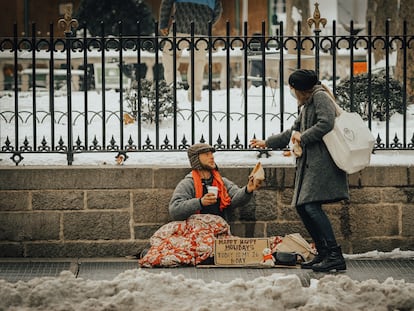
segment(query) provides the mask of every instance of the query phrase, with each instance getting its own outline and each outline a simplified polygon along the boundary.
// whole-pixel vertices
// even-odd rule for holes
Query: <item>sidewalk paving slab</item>
[[[126,270],[139,269],[137,260],[133,260],[121,258],[83,258],[41,259],[0,258],[0,278],[9,282],[26,281],[34,278],[47,276],[56,277],[63,271],[70,271],[78,278],[97,280],[110,280]],[[317,273],[310,270],[305,270],[298,268],[253,268],[200,266],[198,267],[156,268],[141,268],[150,273],[170,273],[174,275],[182,275],[187,278],[196,279],[201,279],[207,282],[215,281],[228,282],[238,278],[248,281],[275,273],[282,274],[294,274],[299,277],[303,286],[310,286],[310,279],[319,279],[327,273]],[[376,279],[380,282],[384,282],[388,278],[414,283],[414,259],[347,259],[347,270],[341,274],[349,276],[352,280],[361,281],[372,279]]]

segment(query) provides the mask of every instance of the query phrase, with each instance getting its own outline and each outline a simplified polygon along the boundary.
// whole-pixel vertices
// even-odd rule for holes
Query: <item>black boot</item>
[[[304,269],[312,269],[312,266],[315,264],[322,262],[325,257],[326,257],[328,253],[328,249],[325,247],[317,247],[317,255],[311,260],[301,263],[301,268]]]
[[[336,246],[328,249],[328,253],[326,257],[319,263],[315,264],[312,266],[312,270],[316,272],[328,272],[332,270],[340,271],[342,270],[346,270],[346,263],[344,258],[342,254],[341,248],[340,246]]]

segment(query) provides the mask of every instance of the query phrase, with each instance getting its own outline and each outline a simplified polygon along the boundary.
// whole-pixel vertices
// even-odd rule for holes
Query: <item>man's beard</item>
[[[202,168],[202,169],[207,170],[213,170],[217,168],[216,164],[214,162],[214,166],[213,167],[209,165],[205,164],[201,164]]]

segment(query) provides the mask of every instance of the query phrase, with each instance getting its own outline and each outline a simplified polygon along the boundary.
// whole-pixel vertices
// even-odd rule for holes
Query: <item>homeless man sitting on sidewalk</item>
[[[215,148],[205,143],[198,143],[188,148],[188,156],[192,170],[192,172],[186,175],[177,185],[170,201],[169,208],[170,215],[173,221],[159,228],[150,239],[151,246],[146,254],[139,261],[140,266],[147,267],[161,266],[196,265],[202,263],[212,263],[214,238],[231,236],[230,227],[226,221],[230,209],[237,207],[241,207],[251,200],[253,191],[260,187],[260,183],[251,175],[246,186],[240,187],[220,174],[214,159]],[[207,191],[207,186],[215,186],[219,189],[217,196]]]
[[[170,201],[169,212],[173,220],[184,220],[195,213],[219,215],[228,221],[228,208],[242,206],[248,203],[252,196],[253,191],[257,189],[258,185],[254,182],[252,177],[250,177],[247,185],[241,188],[226,178],[221,176],[217,168],[214,158],[215,149],[211,146],[207,144],[200,143],[192,146],[188,149],[188,156],[192,170],[177,186]],[[207,186],[214,186],[218,187],[218,193],[217,197],[212,193],[207,193]]]

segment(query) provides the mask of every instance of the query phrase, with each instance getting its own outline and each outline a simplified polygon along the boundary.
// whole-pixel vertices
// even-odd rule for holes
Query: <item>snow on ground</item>
[[[238,136],[241,140],[245,132],[243,116],[245,112],[243,97],[240,89],[234,88],[230,90],[230,126],[228,130],[225,115],[227,110],[227,95],[225,90],[212,91],[212,139],[213,145],[219,136],[224,140],[228,131],[232,141]],[[248,122],[247,137],[267,137],[280,131],[280,104],[274,105],[271,97],[266,97],[266,132],[262,134],[262,104],[261,100],[262,88],[251,86],[248,91]],[[188,161],[185,152],[129,152],[125,165],[166,166],[188,166]],[[88,95],[88,145],[91,145],[95,136],[102,145],[102,92],[90,91]],[[15,134],[14,127],[14,93],[9,92],[0,97],[0,138],[1,146],[9,138],[13,147]],[[119,111],[120,94],[112,90],[105,92],[107,137],[107,145],[113,136],[119,145],[120,129]],[[22,145],[25,136],[33,146],[32,93],[26,92],[19,95],[19,145]],[[47,92],[40,92],[36,98],[37,114],[37,146],[44,137],[50,145],[51,135],[50,130],[49,97]],[[377,151],[372,157],[371,164],[376,166],[393,165],[410,166],[414,164],[414,150],[405,151],[396,150],[392,151]],[[187,92],[179,89],[177,96],[179,112],[177,116],[177,136],[180,141],[185,134],[187,141],[191,140],[191,106],[187,99]],[[195,103],[195,139],[197,143],[202,137],[209,142],[209,93],[203,90],[203,101]],[[221,151],[216,153],[217,164],[223,166],[253,166],[257,161],[258,151]],[[67,143],[67,124],[66,115],[67,99],[64,92],[58,92],[54,102],[55,116],[56,144],[60,137]],[[73,132],[74,142],[77,138],[84,139],[84,93],[75,91],[72,95],[73,115]],[[73,165],[116,165],[115,157],[117,152],[96,153],[75,154]],[[24,160],[18,165],[67,165],[66,154],[37,154],[23,153]],[[289,95],[289,89],[285,86],[285,102],[284,127],[288,128],[293,122],[297,109],[295,99]],[[274,151],[269,158],[261,157],[262,165],[293,165],[294,159],[283,157],[282,152]],[[396,134],[401,140],[403,136],[402,127],[404,123],[402,115],[396,114],[390,118],[389,132],[392,139]],[[161,122],[159,130],[161,141],[167,136],[171,143],[173,135],[172,120]],[[406,126],[408,139],[413,136],[414,122],[414,104],[407,108]],[[130,136],[137,145],[138,130],[136,124],[123,125],[125,142]],[[384,142],[386,129],[385,122],[372,121],[372,130],[374,137],[380,136]],[[141,136],[142,143],[149,137],[155,143],[155,125],[143,124]],[[11,153],[0,153],[0,166],[15,165],[10,159]],[[266,87],[266,95],[272,95],[271,89]],[[128,104],[123,105],[124,112],[129,112]],[[276,97],[280,93],[276,90]]]
[[[140,269],[126,270],[110,281],[97,281],[77,278],[70,272],[62,272],[59,277],[50,277],[36,278],[27,282],[8,283],[0,279],[0,310],[17,311],[40,310],[44,311],[67,310],[86,311],[109,310],[115,311],[152,310],[168,311],[181,310],[217,311],[224,310],[229,311],[244,310],[248,311],[287,310],[316,310],[320,311],[329,310],[373,310],[377,311],[400,310],[414,310],[414,284],[390,278],[381,283],[376,280],[354,281],[344,275],[327,275],[319,280],[311,280],[311,287],[303,287],[297,275],[286,275],[278,273],[248,281],[237,278],[229,282],[205,282],[199,279],[191,279],[165,272],[153,273]]]
[[[294,166],[294,157],[284,157],[281,151],[269,151],[270,157],[263,156],[258,158],[259,152],[255,151],[217,151],[215,154],[215,160],[219,167],[253,167],[259,160],[264,167],[269,166]],[[124,163],[125,166],[166,167],[189,167],[189,164],[186,152],[127,152],[128,158]],[[396,150],[394,151],[378,151],[371,156],[371,161],[370,166],[414,166],[414,151],[410,150]],[[112,152],[108,153],[91,153],[75,154],[74,159],[73,166],[116,166],[115,156],[118,152]],[[41,165],[56,166],[60,165],[67,166],[66,154],[32,154],[23,154],[24,159],[18,166],[37,165]],[[10,159],[11,154],[0,154],[0,166],[16,166]]]
[[[402,251],[398,248],[397,248],[390,252],[380,252],[376,250],[358,254],[344,254],[344,257],[348,259],[386,259],[405,258],[414,259],[414,251]]]

